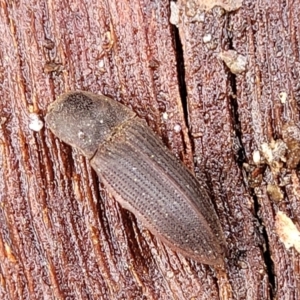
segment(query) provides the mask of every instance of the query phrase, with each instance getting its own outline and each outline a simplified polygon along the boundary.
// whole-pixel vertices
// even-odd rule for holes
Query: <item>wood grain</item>
[[[209,11],[198,10],[197,1],[178,1],[172,4],[172,21],[177,26],[170,24],[171,6],[169,1],[100,1],[76,0],[71,3],[59,1],[4,1],[0,2],[0,262],[0,299],[281,299],[300,299],[299,253],[292,247],[287,250],[276,230],[276,219],[282,212],[299,228],[299,159],[298,155],[299,105],[299,1],[244,1],[239,9],[229,12],[217,7]],[[60,93],[75,89],[82,89],[111,96],[131,108],[161,136],[165,144],[193,171],[210,185],[219,217],[224,231],[228,250],[225,270],[218,270],[184,258],[158,241],[109,195],[83,157],[53,136],[47,127],[36,133],[29,129],[30,113],[37,113],[43,121],[48,106]],[[234,75],[220,58],[220,52],[234,50],[247,59],[246,71]]]

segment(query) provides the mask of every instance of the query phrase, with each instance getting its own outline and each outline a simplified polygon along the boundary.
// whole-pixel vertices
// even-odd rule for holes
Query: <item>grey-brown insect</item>
[[[224,245],[223,235],[217,215],[211,202],[210,195],[204,183],[199,183],[189,171],[166,147],[162,142],[151,130],[144,121],[137,117],[135,113],[116,101],[104,96],[81,91],[77,91],[64,94],[49,106],[46,122],[55,135],[65,142],[81,150],[106,186],[108,190],[123,207],[133,213],[150,231],[174,250],[203,263],[214,265],[223,265]]]

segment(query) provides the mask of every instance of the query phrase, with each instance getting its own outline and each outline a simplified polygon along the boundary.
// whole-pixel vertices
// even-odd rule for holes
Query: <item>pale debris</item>
[[[280,92],[279,95],[280,100],[282,104],[285,104],[287,100],[287,93],[285,92]]]
[[[278,235],[282,243],[285,245],[286,249],[293,247],[300,253],[300,233],[296,226],[290,218],[284,213],[280,211],[279,211],[276,216],[275,221],[275,228]]]
[[[253,162],[258,165],[259,163],[260,165],[261,159],[260,152],[258,150],[254,150],[253,153]]]
[[[208,33],[209,34],[205,34],[203,37],[203,42],[205,43],[209,43],[212,39],[212,35]]]
[[[181,126],[178,124],[177,123],[174,127],[174,131],[177,133],[179,133],[181,130]]]
[[[44,125],[43,121],[41,121],[39,116],[37,115],[39,114],[34,113],[30,113],[29,116],[30,121],[29,126],[30,129],[37,132],[41,130],[42,129]]]
[[[211,10],[213,7],[218,6],[222,7],[224,10],[229,11],[233,11],[239,9],[242,5],[243,0],[192,0],[195,1],[197,4],[198,2],[199,7],[204,9],[207,10]]]
[[[219,53],[219,56],[224,62],[233,74],[239,74],[245,71],[246,70],[247,62],[247,58],[244,56],[240,54],[239,54],[234,50],[229,50]]]
[[[276,140],[272,140],[269,144],[264,142],[261,146],[261,152],[262,156],[266,159],[267,163],[271,168],[273,173],[278,173],[283,165],[286,161],[286,159],[287,145],[280,139]]]
[[[176,2],[172,1],[170,3],[170,23],[176,26],[177,27],[178,27],[179,21],[179,7]]]

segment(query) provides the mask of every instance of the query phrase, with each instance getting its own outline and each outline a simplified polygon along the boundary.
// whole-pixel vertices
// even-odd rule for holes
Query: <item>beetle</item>
[[[48,107],[48,112],[45,119],[48,126],[54,134],[66,143],[79,149],[87,159],[108,190],[123,207],[131,212],[157,237],[172,249],[199,262],[212,265],[223,265],[224,259],[225,246],[223,234],[219,220],[212,203],[210,192],[204,182],[199,182],[187,168],[170,151],[150,128],[145,121],[141,119],[132,111],[124,105],[108,97],[84,91],[72,91],[63,94]]]

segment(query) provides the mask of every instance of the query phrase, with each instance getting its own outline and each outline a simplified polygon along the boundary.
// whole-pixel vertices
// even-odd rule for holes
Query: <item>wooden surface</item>
[[[77,0],[70,3],[59,1],[14,1],[0,0],[0,256],[0,299],[260,299],[300,299],[300,262],[299,258],[300,200],[299,172],[300,126],[299,122],[300,84],[299,40],[300,32],[299,1],[242,1],[229,1],[237,6],[232,11],[217,7],[205,12],[203,4],[213,1],[183,0],[171,4],[167,1],[99,1]],[[35,112],[42,121],[48,105],[61,93],[72,89],[82,89],[111,96],[131,108],[159,134],[165,143],[188,167],[210,185],[227,244],[226,270],[218,270],[195,262],[173,252],[154,237],[128,212],[122,209],[108,193],[81,155],[54,137],[46,127],[36,133],[28,127]],[[235,50],[243,62],[235,71],[224,63],[220,56],[228,54],[227,50]]]

